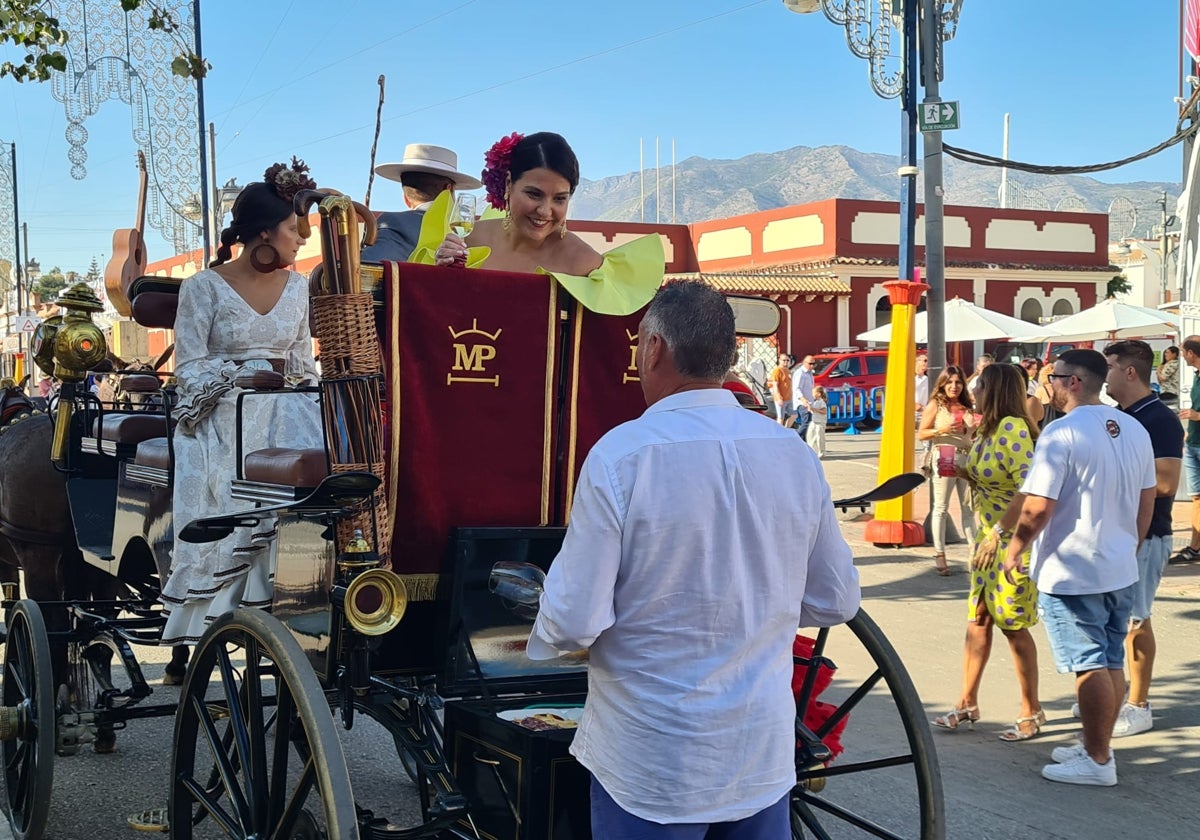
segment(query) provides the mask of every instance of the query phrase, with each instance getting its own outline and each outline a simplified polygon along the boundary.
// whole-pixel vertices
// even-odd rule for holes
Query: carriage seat
[[[134,462],[138,466],[168,471],[170,466],[170,452],[168,439],[164,437],[153,437],[138,442]]]
[[[145,327],[173,329],[175,320],[178,300],[179,279],[153,276],[143,276],[134,280],[130,285],[127,295],[131,303],[131,313],[135,321]]]
[[[128,393],[157,393],[162,390],[163,383],[157,376],[150,374],[127,374],[120,376],[119,380],[121,389]]]
[[[330,474],[325,449],[306,449],[268,448],[248,453],[244,459],[244,476],[248,481],[296,487],[315,487]]]
[[[103,441],[108,441],[120,444],[139,444],[153,438],[165,438],[167,431],[167,422],[165,416],[148,413],[114,413],[110,412],[96,419],[93,429],[93,436]]]

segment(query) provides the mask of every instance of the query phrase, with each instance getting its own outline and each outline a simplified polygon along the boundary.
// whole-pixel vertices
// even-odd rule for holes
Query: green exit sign
[[[928,102],[920,104],[918,114],[920,132],[946,131],[960,129],[960,104],[957,100],[947,102]]]

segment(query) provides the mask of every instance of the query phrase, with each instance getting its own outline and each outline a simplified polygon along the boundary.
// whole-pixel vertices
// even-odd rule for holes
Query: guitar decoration
[[[139,176],[138,204],[135,227],[115,231],[113,237],[113,253],[104,271],[105,287],[108,297],[120,315],[127,317],[131,316],[131,307],[127,292],[132,282],[145,273],[148,262],[145,243],[143,236],[148,186],[148,176],[144,154],[140,149],[137,153]]]

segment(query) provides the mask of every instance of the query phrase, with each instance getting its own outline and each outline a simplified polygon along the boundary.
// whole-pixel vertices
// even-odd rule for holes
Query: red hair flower
[[[500,139],[485,153],[485,166],[481,177],[486,189],[486,197],[489,204],[496,209],[502,210],[507,207],[505,191],[512,153],[516,146],[525,136],[515,132]]]

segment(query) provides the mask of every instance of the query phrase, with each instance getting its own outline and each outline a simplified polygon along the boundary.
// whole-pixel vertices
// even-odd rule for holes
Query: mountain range
[[[661,205],[654,193],[655,169],[646,169],[645,221],[653,222],[657,207],[660,220],[691,223],[834,198],[897,201],[899,192],[899,157],[865,152],[841,145],[813,147],[799,146],[778,152],[758,153],[731,160],[690,157],[676,164],[672,214],[672,179],[669,165],[660,170]],[[1081,175],[1047,176],[1008,171],[1008,207],[1037,208],[1110,213],[1110,238],[1154,236],[1150,230],[1161,222],[1160,196],[1167,192],[1167,214],[1171,214],[1183,185],[1170,182],[1107,183]],[[639,171],[592,181],[582,180],[572,200],[571,214],[575,218],[635,222],[644,220],[639,205],[642,181]],[[947,205],[999,206],[1000,169],[965,163],[946,156],[944,160],[944,200]],[[918,177],[919,196],[923,196],[922,177]]]

